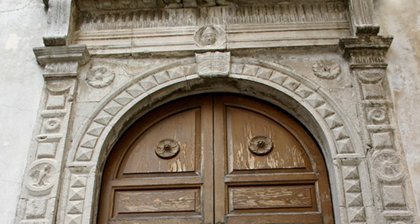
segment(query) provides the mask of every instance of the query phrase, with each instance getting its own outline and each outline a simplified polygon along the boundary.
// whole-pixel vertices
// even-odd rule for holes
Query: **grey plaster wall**
[[[420,2],[417,0],[382,0],[376,2],[376,10],[375,20],[381,27],[381,33],[385,35],[392,35],[394,40],[388,53],[387,57],[389,64],[387,74],[390,80],[394,96],[395,107],[400,130],[401,134],[401,138],[406,157],[416,199],[418,212],[420,215],[420,113]]]
[[[46,14],[41,0],[1,0],[0,3],[0,223],[6,224],[13,223],[25,167],[26,167],[27,155],[30,145],[42,89],[43,83],[41,69],[37,64],[32,50],[33,46],[42,46],[42,35],[45,31],[46,23]]]

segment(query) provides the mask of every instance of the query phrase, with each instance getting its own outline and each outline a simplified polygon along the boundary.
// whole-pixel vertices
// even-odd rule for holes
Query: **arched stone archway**
[[[329,171],[336,221],[340,223],[358,223],[366,221],[366,213],[370,212],[366,205],[370,206],[372,202],[368,172],[361,142],[352,124],[331,97],[316,84],[285,67],[278,65],[255,60],[244,61],[238,58],[230,58],[229,53],[209,53],[213,54],[226,54],[222,57],[216,57],[221,67],[212,68],[200,63],[200,56],[181,61],[141,74],[137,75],[135,79],[109,95],[88,119],[78,133],[75,141],[68,155],[65,167],[65,176],[61,190],[60,208],[62,212],[59,217],[66,223],[91,223],[95,218],[98,195],[98,187],[103,166],[110,149],[126,127],[140,116],[151,109],[163,103],[178,97],[205,92],[239,92],[266,100],[286,110],[304,123],[316,138],[323,151]],[[208,57],[204,59],[211,64],[215,57]]]
[[[99,182],[104,160],[116,139],[138,117],[157,106],[175,98],[203,92],[238,92],[265,100],[284,109],[301,121],[316,138],[326,159],[332,186],[336,223],[380,223],[393,224],[414,223],[417,218],[413,193],[399,138],[398,126],[394,116],[392,93],[387,80],[385,56],[393,38],[378,35],[379,27],[373,24],[373,4],[371,0],[357,0],[341,1],[331,7],[323,0],[309,13],[299,4],[291,2],[295,12],[283,14],[282,7],[273,11],[275,15],[287,15],[279,24],[271,25],[261,30],[267,23],[254,24],[247,19],[241,24],[220,32],[219,40],[211,45],[202,46],[194,35],[205,24],[197,23],[198,27],[190,26],[181,28],[169,26],[163,20],[164,27],[154,27],[149,36],[150,29],[132,31],[133,23],[151,25],[150,17],[135,16],[126,20],[126,13],[120,13],[121,9],[132,4],[91,1],[87,4],[85,22],[75,18],[85,13],[77,10],[83,1],[52,0],[48,7],[48,33],[43,37],[45,47],[34,48],[37,62],[46,68],[43,73],[45,82],[33,143],[28,154],[28,160],[15,223],[66,223],[77,224],[94,222]],[[83,73],[79,69],[90,60],[89,54],[93,54],[94,61],[104,57],[115,61],[157,56],[145,64],[159,63],[165,59],[178,61],[136,75],[131,81],[116,89],[108,88],[111,92],[100,102],[96,99],[88,99],[94,106],[88,110],[82,109],[77,97],[84,92],[77,86],[83,83]],[[306,72],[296,73],[286,67],[249,58],[267,58],[268,54],[275,60],[283,62],[284,57],[271,50],[284,50],[294,53],[286,59],[310,70],[307,59],[311,62],[318,61],[315,69],[322,73],[315,83],[309,80]],[[343,82],[333,74],[325,74],[327,70],[336,69],[341,64],[347,80]],[[319,59],[332,59],[340,61],[334,66],[319,66]],[[217,53],[211,52],[190,57],[194,52],[215,51],[230,51],[238,57],[230,57],[229,53]],[[113,76],[104,82],[91,83],[91,87],[100,88],[112,82]],[[93,21],[88,13],[95,12],[95,8],[106,9]],[[84,125],[73,124],[79,112],[83,113]],[[338,84],[348,85],[339,92],[344,95],[333,96]],[[267,14],[257,9],[255,15],[265,21]],[[335,101],[342,96],[346,99],[341,108]],[[346,61],[337,54],[337,46],[342,49]],[[181,26],[189,23],[190,17],[185,15]],[[318,14],[322,8],[328,8],[327,13]],[[117,11],[106,16],[110,7]],[[334,56],[324,54],[327,47]],[[218,27],[218,22],[211,22],[211,26]],[[87,89],[95,95],[97,89]],[[178,31],[165,33],[168,28]],[[104,32],[104,26],[112,29]],[[146,36],[139,35],[146,31]]]

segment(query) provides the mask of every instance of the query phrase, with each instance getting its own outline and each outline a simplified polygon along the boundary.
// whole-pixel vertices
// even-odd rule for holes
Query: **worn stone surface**
[[[388,53],[387,58],[389,64],[387,73],[389,77],[394,99],[396,114],[401,134],[401,141],[405,152],[409,170],[413,184],[417,205],[418,213],[420,213],[420,129],[420,118],[419,114],[420,108],[418,101],[420,97],[420,30],[420,3],[415,0],[406,0],[398,1],[386,0],[377,2],[376,6],[375,21],[381,25],[382,33],[394,36],[394,41]]]
[[[0,50],[3,65],[0,69],[0,149],[0,190],[8,193],[0,195],[0,201],[8,201],[0,205],[0,223],[12,223],[19,219],[36,220],[57,215],[57,223],[89,223],[91,214],[90,205],[94,203],[96,166],[103,163],[104,155],[127,124],[152,107],[171,99],[189,93],[213,90],[239,92],[260,97],[282,107],[305,123],[326,152],[334,196],[335,214],[341,223],[375,223],[375,216],[388,216],[386,223],[413,223],[410,212],[415,213],[415,206],[410,202],[413,197],[420,204],[420,140],[419,100],[420,70],[420,14],[416,0],[376,1],[374,19],[381,27],[381,34],[395,36],[394,41],[387,55],[387,74],[392,92],[388,93],[387,81],[379,83],[371,80],[360,84],[354,74],[363,77],[364,73],[353,73],[333,42],[338,40],[338,36],[348,34],[348,25],[329,42],[317,42],[316,45],[330,45],[321,48],[254,50],[233,51],[213,61],[205,51],[226,50],[225,40],[233,41],[218,29],[215,36],[201,22],[186,30],[188,48],[179,47],[172,50],[188,50],[183,54],[142,55],[139,51],[150,49],[140,47],[103,51],[96,49],[96,54],[121,53],[123,57],[114,55],[103,58],[93,57],[86,65],[80,66],[80,73],[74,64],[51,63],[51,59],[38,57],[38,62],[47,63],[43,71],[36,63],[32,48],[42,46],[42,37],[47,45],[60,45],[67,41],[67,30],[53,23],[54,13],[50,12],[50,28],[45,35],[48,16],[41,1],[7,1],[0,2],[0,26],[2,30]],[[41,100],[43,86],[42,73],[47,78],[60,73],[78,78],[77,97],[65,102],[59,92]],[[370,24],[372,16],[367,14],[373,1],[351,0],[351,5],[358,15],[352,19],[356,25]],[[253,35],[237,37],[246,41],[229,49],[241,48],[240,44],[254,49],[261,46],[309,45],[313,42],[296,41],[252,44],[247,42]],[[75,101],[69,124],[49,114],[40,112],[63,108],[66,103]],[[62,159],[56,157],[55,133],[66,133],[68,129],[68,147],[61,146],[61,151],[68,150],[69,156]],[[61,175],[62,195],[56,193],[47,199],[43,196],[56,190],[53,179]],[[82,21],[79,28],[88,33],[104,24],[89,24]],[[102,44],[90,38],[76,40],[81,43]],[[391,97],[392,103],[377,101],[382,96]],[[412,180],[413,185],[401,185],[401,179]],[[137,29],[147,25],[138,17]],[[109,14],[109,18],[117,18],[114,22],[121,22],[117,14]],[[60,197],[60,203],[55,211],[55,197]],[[212,66],[218,60],[224,61],[223,66]],[[16,211],[20,193],[22,206]],[[57,168],[61,162],[66,167],[64,171]],[[101,7],[86,3],[86,10],[90,7]],[[39,134],[54,137],[50,141]],[[282,30],[282,37],[289,37],[286,31]],[[367,104],[362,103],[362,99],[372,100]],[[382,75],[373,69],[370,74]],[[220,26],[220,22],[214,22],[214,26]],[[175,10],[180,6],[170,6]],[[405,166],[408,161],[408,174]],[[210,34],[207,40],[204,34]],[[161,53],[163,48],[156,48]]]

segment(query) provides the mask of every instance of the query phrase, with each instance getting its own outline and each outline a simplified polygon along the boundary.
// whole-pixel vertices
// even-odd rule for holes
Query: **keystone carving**
[[[207,52],[209,53],[200,54],[196,54],[197,70],[198,74],[201,76],[207,77],[212,76],[225,76],[229,74],[230,70],[230,52]]]

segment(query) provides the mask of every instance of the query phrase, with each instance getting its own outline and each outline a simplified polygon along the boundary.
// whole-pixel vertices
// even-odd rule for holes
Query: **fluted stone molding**
[[[61,46],[66,45],[69,43],[71,23],[72,21],[72,13],[74,9],[74,4],[72,0],[49,0],[48,3],[47,24],[48,22],[47,31],[45,35],[44,34],[43,41],[45,46]]]
[[[359,105],[360,123],[364,130],[363,137],[366,148],[366,156],[370,169],[371,182],[373,187],[372,190],[376,210],[376,223],[394,224],[415,223],[415,216],[412,211],[415,211],[410,181],[406,165],[404,156],[398,136],[398,128],[394,116],[392,97],[386,74],[387,63],[385,61],[385,55],[392,42],[392,37],[386,37],[378,35],[379,27],[371,26],[363,26],[356,29],[357,37],[341,39],[340,45],[344,52],[344,56],[348,59],[351,72],[359,90]]]
[[[15,223],[23,224],[24,223],[51,224],[55,223],[56,217],[56,210],[60,188],[60,182],[62,174],[61,170],[63,159],[68,143],[68,128],[71,124],[72,117],[71,113],[77,90],[79,66],[87,62],[89,58],[89,54],[85,46],[77,45],[79,46],[49,47],[35,48],[34,50],[38,63],[44,67],[43,77],[45,82],[41,100],[42,100],[37,121],[37,125],[29,156],[20,198],[17,217]]]
[[[359,27],[372,26],[373,24],[373,13],[374,11],[373,0],[349,0],[348,5],[349,3],[349,8],[351,19],[353,30],[355,32],[357,32],[357,28]]]

